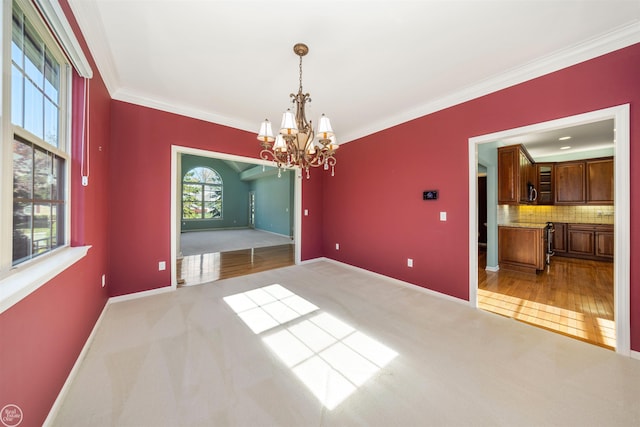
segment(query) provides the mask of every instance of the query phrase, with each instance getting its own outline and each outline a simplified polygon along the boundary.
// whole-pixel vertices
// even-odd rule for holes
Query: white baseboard
[[[267,230],[258,228],[254,228],[254,230],[259,231],[270,234],[275,235],[280,237],[284,237],[293,240],[293,236],[289,235],[282,234]]]
[[[484,269],[487,271],[494,272],[496,272],[500,270],[499,266],[491,267],[492,266],[488,266]]]
[[[43,427],[51,426],[55,419],[72,384],[89,349],[98,329],[101,324],[111,300],[107,300],[100,315],[75,362],[66,380],[49,412],[47,417],[43,423]]]
[[[324,257],[303,261],[301,264],[305,264],[314,262],[325,261],[332,263],[351,269],[374,276],[379,279],[383,279],[388,281],[395,285],[401,286],[424,293],[428,295],[448,300],[454,302],[469,305],[469,301],[455,297],[410,283],[362,268]]]
[[[136,299],[164,293],[172,291],[177,288],[173,286],[167,286],[160,288],[144,291],[113,297],[109,298],[109,303],[114,303]]]
[[[324,257],[320,257],[316,258],[310,259],[302,261],[297,265],[301,265],[310,264],[323,261],[330,261],[328,258]]]
[[[640,352],[632,350],[630,350],[630,357],[634,359],[640,360]]]
[[[237,230],[241,230],[250,229],[250,227],[248,226],[238,226],[234,227],[228,227],[212,228],[190,229],[187,230],[181,229],[179,233],[203,232],[210,231],[222,231]]]

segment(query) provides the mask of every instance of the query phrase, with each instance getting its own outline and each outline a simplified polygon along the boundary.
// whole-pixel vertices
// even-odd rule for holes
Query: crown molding
[[[119,89],[111,95],[113,99],[167,112],[189,117],[242,130],[254,133],[256,132],[256,123],[252,123],[212,112],[173,103],[149,97],[131,90],[125,89]]]
[[[489,94],[557,71],[640,42],[640,21],[618,28],[598,37],[593,38],[517,67],[468,87],[462,89],[450,95],[412,109],[397,114],[347,134],[343,134],[341,144],[346,143],[409,121]]]
[[[69,0],[68,3],[75,17],[80,30],[84,36],[89,50],[93,58],[109,94],[111,95],[118,89],[120,80],[115,67],[109,44],[106,39],[101,19],[89,2],[85,2],[77,0]],[[88,22],[92,25],[82,25]]]

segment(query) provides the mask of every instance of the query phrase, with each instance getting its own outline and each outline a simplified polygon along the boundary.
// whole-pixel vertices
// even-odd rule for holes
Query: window
[[[12,143],[12,162],[3,166],[11,167],[13,177],[12,188],[13,192],[11,265],[15,266],[66,244],[66,224],[68,204],[67,178],[69,166],[68,122],[66,118],[70,80],[69,66],[58,47],[49,36],[37,14],[28,5],[15,1],[12,10],[11,47],[11,85],[9,98],[11,115],[10,138],[6,143]],[[8,193],[9,189],[3,186],[2,191]]]
[[[13,170],[14,181],[13,222],[13,252],[12,263],[16,264],[65,244],[64,233],[65,204],[64,195],[64,159],[33,144],[17,138],[14,142]]]
[[[188,171],[184,176],[182,190],[182,200],[183,212],[182,217],[187,220],[194,219],[222,219],[222,206],[223,184],[221,176],[215,170],[204,167],[197,167]]]
[[[60,49],[48,32],[40,17],[28,2],[17,0],[7,5],[3,4],[3,13],[12,13],[11,28],[2,28],[3,34],[9,35],[11,61],[3,61],[4,72],[11,75],[11,86],[2,92],[3,103],[11,113],[2,123],[2,137],[3,162],[0,167],[10,172],[11,180],[3,181],[0,191],[4,207],[2,214],[7,220],[2,222],[0,234],[7,237],[0,256],[0,276],[9,269],[67,244],[68,177],[70,164],[68,123],[67,114],[70,96],[70,67]]]
[[[76,119],[78,113],[71,110],[71,63],[81,77],[92,78],[92,70],[58,0],[12,0],[0,2],[0,16],[5,24],[1,26],[1,68],[7,84],[0,85],[0,199],[0,313],[4,312],[85,256],[90,246],[70,247],[71,122]]]
[[[21,10],[14,4],[13,14],[11,55],[12,67],[11,119],[13,124],[22,128],[29,132],[39,139],[55,147],[59,147],[61,66],[52,53]]]

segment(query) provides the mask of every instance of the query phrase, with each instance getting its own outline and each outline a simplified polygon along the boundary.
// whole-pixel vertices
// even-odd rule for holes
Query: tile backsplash
[[[529,206],[525,205],[521,206],[499,205],[497,214],[498,224],[503,224],[514,222],[543,223],[549,221],[553,222],[576,223],[603,224],[614,224],[614,206],[609,205],[605,206]]]

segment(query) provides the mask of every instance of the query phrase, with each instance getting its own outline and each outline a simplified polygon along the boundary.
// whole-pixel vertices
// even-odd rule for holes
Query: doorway
[[[181,172],[181,156],[184,154],[233,162],[248,163],[260,166],[273,166],[272,162],[228,154],[197,149],[188,147],[173,145],[171,153],[171,237],[171,258],[172,262],[171,285],[173,289],[177,288],[178,282],[178,260],[180,253],[180,238],[182,211]],[[288,244],[287,251],[292,249],[292,256],[294,264],[301,264],[301,206],[302,188],[301,175],[292,172],[292,204],[293,244]],[[248,257],[241,254],[228,253],[234,256],[227,256],[234,264],[239,259],[256,259],[256,252],[263,256],[262,251],[253,250]],[[180,267],[182,267],[182,260],[180,256]],[[255,215],[253,220],[254,226],[256,221]],[[254,206],[255,204],[255,192],[254,194]],[[245,200],[245,210],[247,205]]]
[[[255,227],[255,191],[250,191],[249,194],[249,228],[254,229]]]
[[[470,270],[469,283],[470,304],[477,308],[478,304],[478,218],[478,190],[477,186],[478,162],[478,150],[479,146],[514,137],[544,131],[558,129],[605,120],[614,119],[616,134],[614,154],[617,159],[629,159],[629,105],[624,105],[592,112],[491,134],[469,138],[469,196],[469,234],[470,238],[469,247]],[[615,257],[613,265],[613,279],[616,334],[615,345],[616,352],[630,355],[629,270],[629,240],[630,218],[629,195],[630,182],[628,162],[618,161],[615,165],[615,203],[614,207],[615,237]],[[488,231],[488,241],[491,242],[491,234],[497,235],[497,222]],[[487,248],[487,258],[493,251],[497,252],[497,245]],[[487,222],[491,225],[491,219]]]
[[[479,249],[486,249],[487,243],[487,174],[482,172],[478,174],[478,243]]]

